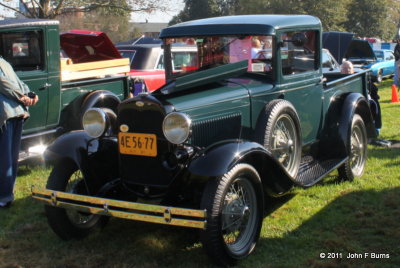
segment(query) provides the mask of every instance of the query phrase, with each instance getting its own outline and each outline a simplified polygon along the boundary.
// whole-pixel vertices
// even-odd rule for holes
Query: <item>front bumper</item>
[[[32,186],[32,197],[53,206],[58,207],[76,210],[81,212],[101,215],[140,221],[163,224],[177,226],[204,229],[206,228],[206,218],[207,210],[180,208],[132,202],[115,200],[97,197],[74,194],[51,190]]]

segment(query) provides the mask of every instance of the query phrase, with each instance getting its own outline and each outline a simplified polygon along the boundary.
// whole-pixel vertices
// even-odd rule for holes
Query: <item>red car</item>
[[[140,82],[135,84],[133,95],[137,95],[140,91],[153,91],[159,88],[166,83],[165,78],[165,74],[163,58],[163,50],[160,44],[138,44],[134,45],[118,45],[116,46],[122,56],[130,59],[131,72],[130,73],[132,79]],[[180,45],[172,46],[173,68],[173,72],[180,72],[190,68],[196,68],[197,64],[197,49],[196,45],[188,45],[184,44]],[[144,84],[141,83],[143,80]]]

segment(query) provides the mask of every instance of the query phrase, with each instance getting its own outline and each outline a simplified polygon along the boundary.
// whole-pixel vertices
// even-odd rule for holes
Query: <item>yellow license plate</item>
[[[129,133],[128,133],[120,132],[118,136],[119,146],[119,150],[121,154],[137,155],[154,157],[157,156],[157,136],[154,134]]]

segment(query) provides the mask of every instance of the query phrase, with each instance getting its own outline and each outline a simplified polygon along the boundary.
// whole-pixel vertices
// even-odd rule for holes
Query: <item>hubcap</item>
[[[351,147],[350,164],[352,171],[352,173],[356,176],[360,175],[362,173],[364,165],[366,149],[364,143],[365,138],[361,128],[357,125],[356,124],[352,133],[351,138]]]
[[[236,254],[240,254],[252,240],[252,236],[254,232],[254,228],[257,218],[257,204],[255,192],[253,186],[247,179],[241,178],[237,178],[230,186],[224,198],[222,212],[222,231],[224,242],[230,250]]]
[[[293,175],[294,171],[296,168],[295,157],[296,159],[296,151],[297,149],[295,143],[296,135],[295,130],[295,126],[293,121],[290,117],[286,115],[281,115],[278,119],[272,131],[271,150],[273,154],[284,167],[285,167],[289,174]]]

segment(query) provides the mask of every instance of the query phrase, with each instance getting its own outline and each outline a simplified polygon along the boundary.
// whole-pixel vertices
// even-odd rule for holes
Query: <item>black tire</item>
[[[294,107],[290,102],[280,99],[276,99],[268,103],[265,108],[258,121],[255,133],[255,141],[261,144],[274,155],[292,177],[295,178],[299,169],[301,158],[301,133],[299,119]]]
[[[64,240],[77,239],[81,239],[85,237],[96,230],[104,227],[108,221],[108,217],[84,213],[73,210],[69,210],[62,208],[45,205],[45,212],[50,226],[55,233]],[[87,193],[82,174],[75,164],[70,161],[64,161],[57,164],[53,169],[49,177],[46,188],[53,190],[69,192],[80,194],[85,194]]]
[[[352,118],[351,133],[348,141],[350,145],[350,152],[349,159],[338,169],[339,177],[344,180],[352,181],[354,178],[362,176],[364,170],[367,157],[367,141],[368,143],[366,128],[363,120],[360,115],[356,114]]]
[[[237,164],[226,174],[218,178],[210,180],[207,184],[203,193],[201,204],[201,208],[207,209],[207,225],[206,229],[201,231],[200,238],[204,248],[208,254],[217,264],[225,266],[235,264],[237,260],[244,258],[250,254],[254,249],[259,237],[263,219],[263,192],[260,178],[256,170],[251,166],[247,164]]]

